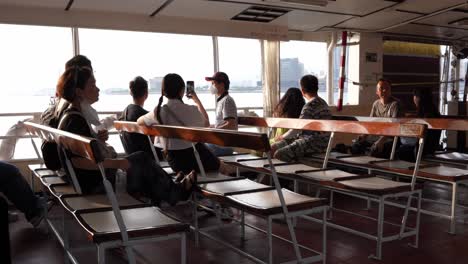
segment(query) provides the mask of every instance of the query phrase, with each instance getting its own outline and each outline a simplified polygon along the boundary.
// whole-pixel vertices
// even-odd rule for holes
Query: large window
[[[287,42],[281,42],[280,51],[280,84],[281,94],[284,94],[289,87],[300,87],[299,82],[302,75],[311,74],[315,76],[319,79],[319,96],[325,100],[329,99],[326,93],[326,83],[328,64],[328,59],[326,43],[318,42],[292,41]]]
[[[219,55],[219,67],[220,71],[227,72],[231,82],[229,91],[236,102],[237,107],[263,107],[261,67],[261,48],[259,40],[218,37]],[[259,114],[262,114],[261,111],[255,111]]]
[[[167,73],[178,73],[185,81],[190,80],[195,81],[196,90],[202,93],[207,90],[208,84],[203,78],[213,73],[213,60],[212,41],[211,37],[186,35],[165,34],[107,30],[80,29],[80,52],[91,59],[94,68],[98,86],[101,90],[100,100],[94,105],[98,111],[122,110],[131,100],[128,87],[130,81],[137,76],[141,76],[149,82],[150,94],[144,108],[152,109],[156,106],[160,95],[162,79]]]
[[[12,25],[0,24],[0,64],[2,95],[0,106],[0,113],[22,113],[43,111],[48,105],[50,97],[54,95],[57,81],[64,69],[65,62],[73,56],[71,28]],[[17,141],[14,158],[28,158],[35,157],[30,141],[25,139]],[[0,117],[0,135],[5,135],[9,128],[29,116],[10,116],[8,117]]]

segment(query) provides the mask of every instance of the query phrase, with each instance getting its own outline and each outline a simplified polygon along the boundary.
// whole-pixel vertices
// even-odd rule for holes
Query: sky
[[[92,60],[98,86],[102,88],[127,88],[130,80],[139,75],[145,78],[161,77],[170,72],[178,73],[186,80],[194,80],[196,86],[209,85],[203,78],[214,73],[213,59],[212,38],[208,36],[201,36],[89,29],[79,29],[80,52]],[[0,24],[0,73],[3,91],[8,90],[16,94],[29,94],[34,91],[55,87],[58,78],[64,69],[64,63],[73,56],[71,32],[70,28],[13,25]],[[247,85],[254,85],[261,80],[261,62],[260,45],[258,40],[219,37],[220,70],[228,73],[233,84],[237,82]],[[306,70],[318,73],[327,69],[326,45],[322,43],[292,41],[281,43],[281,58],[299,58],[304,64]]]

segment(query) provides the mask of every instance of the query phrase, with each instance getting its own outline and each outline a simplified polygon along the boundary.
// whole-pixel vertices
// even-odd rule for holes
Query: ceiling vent
[[[264,2],[277,3],[284,3],[297,5],[308,6],[325,6],[329,3],[328,2],[327,0],[263,0]]]
[[[272,21],[277,18],[289,12],[289,10],[282,9],[278,8],[274,8],[259,6],[252,6],[232,18],[232,20],[250,21],[257,22],[267,23]]]

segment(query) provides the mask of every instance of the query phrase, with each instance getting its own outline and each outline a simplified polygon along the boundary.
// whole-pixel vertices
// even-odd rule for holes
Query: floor
[[[369,255],[375,252],[375,242],[355,235],[328,228],[327,255],[327,264],[347,264],[386,263],[464,264],[468,263],[468,224],[457,223],[457,235],[447,234],[449,224],[448,220],[422,214],[421,223],[420,246],[417,250],[407,245],[412,239],[383,243],[383,260],[377,261],[368,258]],[[51,233],[47,233],[45,225],[36,230],[21,217],[19,221],[10,225],[11,248],[13,263],[64,263],[64,256],[60,245]],[[200,247],[196,247],[191,233],[188,240],[188,263],[255,263],[207,238],[201,238]],[[247,228],[245,241],[240,240],[240,229],[238,225],[228,225],[220,229],[209,233],[234,244],[261,259],[266,259],[266,238],[263,233]],[[174,240],[169,242],[155,243],[136,247],[137,263],[180,263],[179,241]],[[321,251],[321,225],[300,219],[296,228],[296,233],[301,244]],[[375,217],[377,209],[376,203],[368,212],[365,201],[341,195],[335,195],[336,208],[341,208]],[[375,234],[376,223],[343,213],[338,212],[334,214],[333,221]],[[295,256],[291,246],[275,238],[273,242],[275,263],[290,260]],[[441,199],[450,197],[448,186],[426,183],[424,187],[424,196]],[[86,238],[80,226],[76,225],[71,228],[72,245],[84,245],[93,246]],[[186,221],[190,221],[190,209],[188,205],[181,205],[166,211]],[[126,263],[125,255],[121,249],[107,251],[107,263]],[[81,263],[96,263],[96,250],[92,249],[75,254]],[[396,222],[401,220],[402,210],[386,206],[386,217]],[[274,222],[273,233],[289,237],[287,227],[282,221]],[[215,217],[202,213],[201,222],[203,226],[211,226],[217,223]],[[249,214],[245,222],[260,227],[265,227],[265,221]],[[462,187],[459,203],[468,205],[468,187]],[[448,212],[448,207],[424,203],[424,207]],[[56,205],[51,211],[51,215],[60,215],[61,207]],[[385,226],[385,233],[394,231],[393,227]],[[410,217],[410,224],[414,223],[414,217]],[[322,197],[328,195],[323,192]]]

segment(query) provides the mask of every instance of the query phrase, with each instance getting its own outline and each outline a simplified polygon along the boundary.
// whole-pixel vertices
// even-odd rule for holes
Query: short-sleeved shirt
[[[216,108],[215,112],[216,116],[215,124],[215,128],[217,128],[225,122],[226,120],[231,119],[235,119],[236,121],[236,130],[237,128],[237,109],[236,104],[234,100],[228,93],[224,93],[224,94],[217,98],[216,99]]]
[[[152,154],[148,140],[147,136],[137,133],[130,133],[124,132],[122,133],[128,153],[129,154],[133,153],[137,151],[144,151],[150,154]],[[131,121],[135,122],[140,117],[148,113],[149,112],[137,104],[131,104],[126,107],[122,113],[121,120],[126,121]]]
[[[183,101],[179,99],[169,99],[167,103],[160,108],[160,116],[163,124],[168,125],[182,126],[201,127],[205,126],[205,119],[196,106],[183,103]],[[167,139],[160,137],[155,139],[157,145],[162,148],[169,150],[178,150],[190,148],[192,147],[192,143],[188,141],[177,139]],[[154,110],[144,115],[143,119],[146,125],[149,126],[158,123],[156,116],[156,108]]]
[[[370,117],[378,117],[395,118],[399,116],[400,114],[400,104],[399,100],[393,97],[390,97],[390,101],[386,104],[383,104],[379,99],[374,102],[371,110]]]

